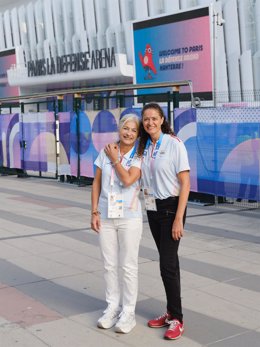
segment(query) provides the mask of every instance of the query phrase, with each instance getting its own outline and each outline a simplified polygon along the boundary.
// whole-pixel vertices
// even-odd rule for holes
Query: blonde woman
[[[136,115],[128,114],[119,121],[119,143],[108,144],[100,153],[95,162],[96,172],[92,188],[92,209],[91,228],[99,234],[100,247],[104,264],[106,288],[106,295],[107,308],[97,322],[99,328],[108,329],[115,326],[115,332],[128,333],[136,326],[135,314],[138,286],[138,257],[139,247],[142,231],[142,212],[139,197],[140,186],[139,181],[141,173],[141,160],[137,157],[135,144],[139,133],[139,119]],[[122,288],[120,288],[119,269],[122,269]]]

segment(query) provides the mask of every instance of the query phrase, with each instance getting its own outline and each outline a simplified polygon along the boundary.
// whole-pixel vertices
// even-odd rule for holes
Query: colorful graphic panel
[[[86,113],[84,112],[80,112],[80,145],[79,149],[80,157],[79,155],[80,161],[80,175],[87,177],[94,177],[94,167],[93,163],[98,153],[95,148],[93,144],[93,133],[91,128],[92,126],[93,118],[95,118],[95,112],[91,112]]]
[[[79,119],[76,114],[77,113],[73,113],[70,118],[70,149],[68,159],[69,157],[70,169],[70,174],[77,177],[78,175],[78,168],[80,171],[80,176],[90,177],[94,177],[94,173],[95,169],[94,162],[100,151],[106,144],[118,141],[118,122],[121,117],[126,114],[133,113],[139,116],[142,109],[127,108],[129,109],[119,109],[96,111],[83,111],[79,113]],[[66,131],[64,127],[60,127],[60,138],[62,142],[64,142],[63,138],[65,137],[61,132]],[[78,128],[78,125],[80,133],[78,140]],[[66,118],[68,122],[68,114]],[[79,120],[79,125],[77,122]]]
[[[79,163],[78,156],[78,147],[79,145],[77,133],[78,133],[77,126],[77,115],[74,111],[72,114],[70,126],[70,159],[71,175],[77,177],[78,175],[78,161]]]
[[[21,128],[20,130],[23,137],[23,141],[25,141],[25,147],[22,151],[22,169],[29,170],[56,173],[56,150],[55,127],[55,121],[53,112],[48,112],[46,113],[30,113],[21,115]]]
[[[211,52],[210,21],[209,10],[208,6],[200,9],[193,10],[133,23],[134,37],[135,61],[135,73],[136,83],[149,83],[191,80],[193,85],[193,90],[195,95],[208,100],[212,100],[212,75]],[[183,87],[181,90],[181,98],[190,100],[190,91],[188,87]],[[163,90],[157,89],[148,89],[137,92],[140,94],[160,93]]]
[[[59,152],[58,173],[60,175],[71,175],[70,158],[70,143],[71,139],[70,134],[70,126],[71,122],[72,114],[71,112],[62,112],[58,114],[59,124]]]
[[[5,114],[0,116],[0,165],[4,167],[13,168],[21,168],[20,142],[19,121],[19,114]]]
[[[196,113],[196,109],[174,109],[174,132],[184,143],[188,153],[189,160],[191,171],[190,169],[191,191],[196,192],[198,191],[197,182],[197,132]]]
[[[198,191],[227,197],[254,200],[260,200],[259,190],[260,180],[260,120],[260,109],[255,108],[237,109],[197,109],[197,165]]]
[[[141,110],[143,109],[139,108],[134,108],[130,107],[130,108],[121,109],[121,112],[120,119],[124,116],[128,114],[133,114],[137,115],[141,120]]]
[[[74,177],[78,175],[78,159],[80,162],[79,168],[80,170],[80,176],[94,177],[94,162],[100,150],[108,143],[117,141],[118,137],[118,125],[117,125],[120,114],[119,108],[111,111],[106,110],[98,111],[79,112],[79,119],[75,113],[74,113],[71,120],[71,138],[70,157],[71,173]],[[79,141],[77,134],[78,133],[77,126],[79,126]],[[79,125],[77,125],[77,120],[79,120]]]
[[[227,197],[246,199],[250,201],[260,201],[260,109],[255,108],[237,109],[224,108],[212,109],[197,109],[174,109],[174,130],[177,136],[183,140],[187,149],[191,168],[191,191]],[[118,121],[124,115],[130,113],[140,115],[141,109],[129,108],[102,111],[80,112],[78,120],[76,114],[67,112],[59,113],[60,127],[60,157],[59,174],[65,174],[77,176],[80,171],[80,176],[94,177],[94,162],[100,150],[108,143],[118,141]],[[0,115],[0,164],[5,167],[56,173],[55,121],[54,113],[44,113]],[[20,144],[24,144],[24,148],[20,148]],[[81,136],[77,136],[79,130]]]

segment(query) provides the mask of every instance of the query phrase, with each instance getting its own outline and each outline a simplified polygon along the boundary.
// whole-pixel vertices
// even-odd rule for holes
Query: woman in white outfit
[[[141,204],[139,198],[140,187],[139,180],[141,173],[141,159],[137,157],[135,143],[137,139],[139,131],[139,120],[137,116],[132,114],[128,114],[121,119],[119,123],[119,142],[107,145],[100,153],[95,162],[96,168],[96,172],[92,188],[92,209],[91,228],[99,234],[99,238],[102,257],[104,262],[106,289],[106,297],[107,307],[102,317],[98,320],[97,325],[99,328],[108,329],[115,326],[115,332],[127,333],[131,331],[136,324],[135,317],[135,309],[137,297],[138,285],[138,254],[142,231],[142,215]],[[120,287],[119,269],[122,269],[122,291]]]

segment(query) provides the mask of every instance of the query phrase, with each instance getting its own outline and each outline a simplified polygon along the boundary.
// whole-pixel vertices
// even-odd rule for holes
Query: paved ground
[[[260,347],[260,210],[250,210],[232,206],[221,207],[190,205],[186,227],[186,233],[180,246],[183,302],[186,329],[184,337],[177,341],[166,341],[162,339],[164,329],[151,329],[146,326],[147,319],[165,311],[164,293],[159,276],[157,253],[147,225],[148,220],[144,219],[144,232],[140,249],[139,292],[137,307],[137,326],[129,335],[116,334],[113,330],[101,330],[96,327],[96,322],[105,306],[103,273],[96,234],[89,229],[90,211],[90,187],[81,187],[48,179],[5,177],[0,178],[0,347],[42,347],[141,346],[158,347],[172,344],[179,347],[213,346],[218,347]]]

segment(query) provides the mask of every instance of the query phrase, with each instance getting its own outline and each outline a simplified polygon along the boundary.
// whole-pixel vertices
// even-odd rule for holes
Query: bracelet
[[[101,214],[100,211],[96,210],[97,211],[93,211],[92,214],[92,215],[96,215],[97,216]]]
[[[117,165],[117,164],[121,162],[117,159],[113,164],[112,162],[112,165],[113,167]]]

